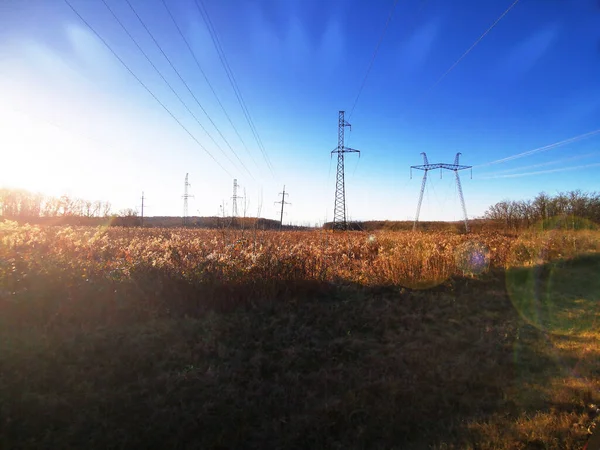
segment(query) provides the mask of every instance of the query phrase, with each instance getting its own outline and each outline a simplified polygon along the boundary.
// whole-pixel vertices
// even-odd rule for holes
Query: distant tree
[[[137,210],[131,208],[127,208],[119,211],[118,216],[121,217],[136,217],[139,215],[138,214]]]
[[[100,217],[100,215],[102,207],[102,202],[98,201],[94,201],[91,208],[91,213],[92,217]]]
[[[108,202],[104,202],[102,205],[101,209],[102,213],[102,217],[108,218],[110,216],[112,207],[110,203]]]

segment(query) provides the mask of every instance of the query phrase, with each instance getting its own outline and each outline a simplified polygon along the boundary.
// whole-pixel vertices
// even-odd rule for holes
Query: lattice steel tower
[[[189,194],[189,187],[191,186],[188,180],[189,175],[187,172],[185,178],[184,190],[184,194],[182,197],[184,200],[183,221],[183,226],[187,225],[189,221],[188,214],[188,199],[193,197],[194,196]]]
[[[344,117],[345,111],[339,111],[338,124],[338,146],[330,154],[337,153],[338,157],[337,162],[336,186],[334,208],[333,227],[334,230],[346,230],[347,228],[345,198],[344,160],[344,153],[359,153],[360,158],[360,151],[353,149],[344,146],[344,135],[345,127],[351,127],[350,123],[347,122]]]
[[[413,227],[413,231],[416,230],[423,198],[423,196],[426,184],[428,171],[440,168],[440,178],[441,178],[443,170],[449,170],[454,171],[456,179],[456,183],[461,203],[463,213],[466,233],[468,230],[468,221],[466,207],[459,175],[458,171],[467,169],[471,169],[471,179],[472,177],[472,166],[460,165],[459,162],[459,157],[462,153],[457,153],[453,164],[441,163],[429,164],[426,153],[422,152],[421,155],[423,155],[424,165],[410,166],[412,179],[412,169],[423,170],[424,174],[422,181],[415,219]]]
[[[233,179],[233,192],[232,201],[233,199],[232,206],[232,217],[238,217],[237,200],[240,199],[244,198],[237,195],[237,191],[239,186],[237,182],[237,179]]]

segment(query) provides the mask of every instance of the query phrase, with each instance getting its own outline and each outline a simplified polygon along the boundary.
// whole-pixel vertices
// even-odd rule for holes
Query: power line
[[[224,172],[231,176],[229,172],[198,140],[181,122],[158,98],[129,67],[124,61],[101,36],[79,13],[68,0],[64,0],[65,2],[70,8],[79,18],[95,35],[117,59],[125,68],[137,81],[154,99],[177,123],[211,158]]]
[[[366,72],[361,84],[357,95],[355,99],[349,114],[348,120],[351,118],[357,103],[364,87],[373,65],[387,29],[391,20],[397,4],[399,0],[394,0],[383,29],[379,39],[376,45]]]
[[[208,113],[204,108],[180,73],[174,65],[145,23],[134,8],[129,0],[125,0],[128,5],[136,17],[167,61],[180,80],[184,85],[199,107],[211,123],[232,152],[245,170],[254,181],[256,181],[253,176],[239,157]],[[209,137],[220,150],[224,152],[220,146],[212,136],[203,128]],[[106,4],[106,0],[102,0]],[[127,34],[133,39],[129,33]],[[138,48],[142,49],[138,45]],[[115,16],[113,12],[113,16]]]
[[[198,0],[193,0],[206,25],[220,60],[227,75],[234,92],[259,148],[266,163],[273,176],[274,176],[273,168],[256,127],[242,95],[232,70],[228,62],[224,51],[221,45],[218,35],[207,10],[202,0],[198,4]]]
[[[215,144],[217,147],[230,163],[235,166],[234,163],[210,134],[195,115],[158,68],[156,66],[134,37],[132,35],[105,0],[101,0],[104,4],[115,20],[125,32],[152,67],[188,112],[192,116],[196,122]]]
[[[480,42],[514,7],[521,0],[515,0],[496,20],[459,58],[440,76],[437,80],[415,103],[413,107],[425,100],[442,80],[464,59]]]
[[[221,62],[227,75],[234,92],[259,148],[272,175],[274,176],[273,168],[267,154],[259,134],[255,126],[251,115],[248,109],[238,84],[231,68],[227,60],[226,55],[221,45],[218,35],[207,10],[202,0],[200,0],[200,5],[197,0],[193,0],[206,25]]]
[[[180,35],[193,58],[200,72],[203,76],[219,105],[226,117],[254,164],[258,167],[258,166],[244,140],[237,129],[221,101],[198,60],[195,53],[181,29],[177,23],[172,13],[165,0],[161,0],[179,34]]]
[[[567,139],[551,144],[531,150],[507,157],[490,162],[478,165],[473,167],[481,167],[493,165],[502,163],[510,161],[535,154],[553,149],[557,147],[573,143],[600,133],[600,129],[598,129],[593,131],[586,133]]]
[[[520,0],[515,0],[478,39],[457,59],[450,67],[432,86],[429,90],[433,90],[453,69],[470,53],[489,32],[512,10]]]

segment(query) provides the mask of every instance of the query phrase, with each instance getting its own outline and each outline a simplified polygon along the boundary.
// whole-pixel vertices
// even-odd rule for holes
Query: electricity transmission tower
[[[282,195],[282,200],[278,202],[275,202],[275,204],[281,204],[281,208],[280,225],[280,231],[282,228],[283,219],[284,205],[287,204],[292,204],[285,201],[285,196],[290,194],[285,192],[285,184],[283,187],[283,192],[279,194]]]
[[[237,200],[239,199],[243,199],[243,197],[237,195],[237,191],[239,186],[237,182],[237,179],[233,179],[233,192],[232,201],[233,199],[232,208],[232,218],[238,217]]]
[[[194,196],[189,194],[189,188],[191,185],[188,180],[189,173],[186,173],[185,180],[184,189],[184,193],[183,197],[184,201],[183,220],[183,226],[189,225],[188,224],[189,220],[188,213],[188,200],[189,198],[193,198]]]
[[[462,165],[459,164],[459,157],[462,153],[457,153],[453,164],[441,163],[429,164],[426,153],[422,152],[421,155],[423,155],[424,165],[410,166],[411,180],[412,178],[412,169],[422,170],[424,171],[414,224],[413,227],[413,231],[416,230],[426,184],[428,171],[440,168],[440,179],[442,176],[442,170],[452,170],[455,174],[457,187],[462,207],[466,232],[468,232],[468,221],[466,208],[459,175],[459,170],[471,169],[471,179],[472,177],[472,166]]]
[[[144,192],[142,192],[141,203],[141,227],[145,226],[144,225],[144,201],[145,199]]]
[[[344,146],[344,135],[345,127],[351,127],[350,123],[347,122],[344,117],[345,111],[339,111],[338,122],[338,145],[336,149],[332,150],[331,155],[336,152],[338,156],[337,164],[336,186],[334,208],[333,229],[345,231],[347,229],[345,195],[344,164],[344,153],[358,153],[360,158],[360,150],[357,150],[350,148]]]

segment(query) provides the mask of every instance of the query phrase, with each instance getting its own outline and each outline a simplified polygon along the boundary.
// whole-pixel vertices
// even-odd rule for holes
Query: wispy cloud
[[[596,88],[589,88],[585,89],[581,89],[573,95],[567,98],[562,109],[563,120],[577,122],[593,116],[597,117],[600,110],[600,89]]]
[[[600,167],[600,163],[591,163],[593,164],[582,165],[555,169],[539,171],[529,172],[514,174],[503,175],[489,176],[479,177],[479,179],[489,179],[510,178],[514,178],[546,174],[578,170],[587,169],[589,168]]]
[[[302,2],[276,2],[281,16],[278,21],[271,20],[263,10],[257,5],[248,6],[248,30],[251,48],[255,57],[275,70],[292,70],[296,73],[305,72],[311,72],[311,66],[316,64],[321,68],[330,72],[341,65],[344,55],[345,35],[340,12],[336,10],[331,11],[325,19],[325,27],[320,35],[316,35],[313,26],[303,13]],[[281,30],[281,22],[287,23],[285,27]]]
[[[320,66],[330,71],[334,70],[341,63],[344,52],[345,38],[340,20],[333,16],[328,22],[327,26],[320,40],[318,50],[318,55],[320,62]]]
[[[399,53],[399,60],[400,66],[404,72],[414,73],[420,69],[430,55],[436,40],[439,35],[441,27],[441,21],[436,17],[425,24],[415,31],[405,44],[401,46]]]
[[[284,42],[285,52],[289,61],[295,68],[299,68],[307,61],[311,54],[311,47],[307,27],[303,24],[299,15],[294,14],[291,19]]]
[[[550,166],[583,159],[591,157],[600,155],[599,152],[586,153],[588,154],[579,155],[568,158],[564,158],[547,162],[520,167],[498,171],[493,172],[483,175],[486,176],[492,176],[525,170],[529,170],[531,169]]]
[[[559,35],[559,28],[556,24],[552,24],[533,32],[530,36],[515,45],[512,49],[500,63],[500,71],[509,76],[516,77],[524,74],[533,68],[538,61],[546,54]]]
[[[283,42],[273,26],[258,5],[250,3],[246,4],[247,9],[246,13],[248,17],[248,27],[249,41],[255,58],[277,61],[281,61],[283,54]]]
[[[551,150],[558,147],[566,145],[591,137],[595,135],[600,134],[600,129],[599,129],[586,133],[567,139],[544,146],[540,147],[524,152],[489,162],[477,165],[473,167],[481,167],[493,165],[503,163],[517,159],[533,155],[534,154]]]

